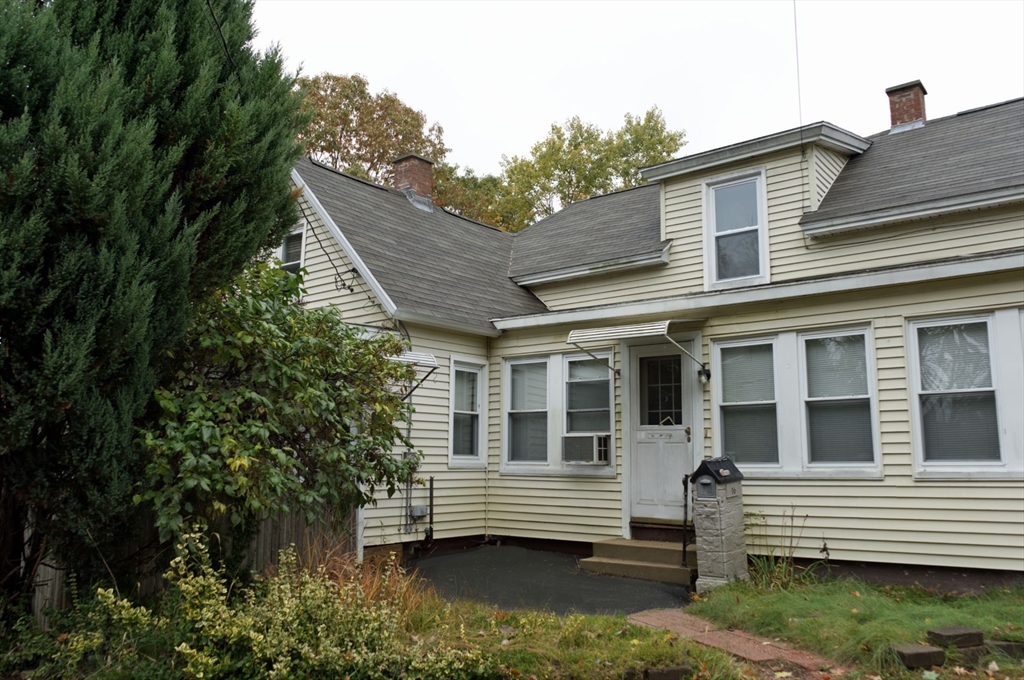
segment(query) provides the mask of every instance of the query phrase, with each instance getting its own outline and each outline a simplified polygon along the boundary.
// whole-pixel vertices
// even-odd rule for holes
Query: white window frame
[[[706,179],[702,183],[704,262],[704,286],[706,291],[764,284],[770,283],[770,270],[767,193],[766,186],[766,170],[763,166]],[[717,257],[714,202],[714,191],[719,188],[751,180],[756,179],[758,208],[758,225],[749,229],[757,229],[758,235],[759,274],[731,279],[719,280],[717,274]]]
[[[613,359],[610,351],[604,352],[592,352],[593,356],[586,354],[563,354],[562,402],[560,407],[562,416],[562,438],[569,436],[583,437],[590,436],[609,436],[608,454],[610,459],[604,463],[592,463],[588,465],[611,465],[614,459],[612,456],[615,425],[614,380],[615,376],[613,370],[608,369],[608,390],[609,430],[600,432],[583,432],[569,433],[568,428],[568,411],[569,365],[571,361],[603,360],[610,364]],[[557,455],[563,464],[569,466],[576,466],[587,465],[586,463],[568,462],[563,461],[563,442],[560,438]],[[551,455],[549,450],[549,460]]]
[[[299,224],[290,231],[289,236],[301,234],[300,249],[300,257],[298,261],[299,269],[305,268],[306,235],[308,223],[305,219],[302,219]],[[282,267],[293,263],[285,262],[284,257],[285,257],[286,241],[281,244],[277,252],[277,257],[281,262]]]
[[[510,357],[503,361],[501,386],[502,398],[501,419],[502,449],[499,473],[505,475],[595,477],[613,477],[617,474],[616,445],[617,411],[615,400],[615,375],[610,370],[609,395],[611,426],[609,441],[609,462],[605,464],[591,464],[567,463],[562,460],[562,438],[566,433],[567,378],[569,361],[594,358],[585,353],[554,353],[549,355]],[[547,461],[513,461],[509,459],[510,447],[509,419],[511,396],[511,366],[525,363],[547,363]],[[611,365],[614,360],[614,349],[592,350],[594,357],[607,360]]]
[[[713,342],[713,375],[711,380],[713,399],[712,420],[714,435],[714,446],[717,458],[725,455],[722,417],[721,413],[723,406],[753,404],[764,405],[769,402],[723,402],[722,349],[751,346],[772,345],[773,371],[775,382],[773,404],[776,410],[779,463],[736,463],[742,466],[744,474],[753,473],[771,473],[783,470],[782,458],[784,454],[782,432],[782,415],[780,411],[780,360],[778,348],[778,336],[763,336],[759,337],[719,341]]]
[[[485,468],[487,460],[486,435],[487,421],[486,401],[488,389],[487,382],[487,363],[481,360],[471,357],[452,355],[450,359],[449,385],[450,383],[449,397],[448,463],[449,468]],[[456,370],[476,374],[477,453],[475,456],[456,456],[454,452],[454,441],[456,406],[455,392],[456,388]]]
[[[799,382],[801,402],[800,412],[803,441],[803,465],[806,470],[826,473],[831,470],[861,469],[880,474],[880,427],[877,394],[877,373],[874,348],[874,339],[871,327],[853,327],[801,333],[797,337],[799,356]],[[867,392],[870,412],[873,461],[867,462],[812,462],[810,458],[810,434],[807,404],[811,399],[808,394],[808,372],[806,354],[806,340],[812,340],[859,335],[864,336]]]
[[[911,319],[906,322],[906,339],[910,405],[911,429],[915,462],[914,478],[921,479],[1024,479],[1024,420],[1020,415],[1024,410],[1024,336],[1019,309],[1004,309],[991,312]],[[995,397],[1000,456],[1000,461],[954,461],[926,462],[924,456],[924,439],[921,418],[920,398],[922,391],[919,347],[917,328],[943,326],[979,322],[987,323],[992,391]]]
[[[773,347],[776,416],[779,457],[778,463],[738,463],[745,476],[752,478],[819,479],[882,479],[880,423],[877,396],[877,373],[872,328],[863,326],[847,326],[809,331],[787,331],[772,335],[733,339],[712,340],[711,390],[712,396],[712,427],[715,456],[724,456],[721,415],[722,393],[721,352],[722,348],[769,344]],[[806,367],[804,339],[864,333],[871,410],[874,457],[873,463],[811,463],[805,401],[806,393]]]

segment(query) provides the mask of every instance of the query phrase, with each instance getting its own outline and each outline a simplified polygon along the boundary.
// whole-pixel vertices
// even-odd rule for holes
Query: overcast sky
[[[340,2],[297,0],[256,0],[257,47],[279,43],[293,71],[301,65],[303,73],[363,74],[375,92],[386,88],[442,126],[451,161],[480,172],[499,172],[501,155],[525,155],[552,125],[574,115],[607,129],[619,127],[626,112],[639,114],[657,104],[671,129],[685,129],[688,142],[681,154],[695,153],[800,125],[793,2],[430,2]],[[1024,1],[989,2],[796,2],[803,124],[825,120],[864,136],[889,128],[886,87],[920,78],[927,88],[927,116],[934,118],[1024,95]]]

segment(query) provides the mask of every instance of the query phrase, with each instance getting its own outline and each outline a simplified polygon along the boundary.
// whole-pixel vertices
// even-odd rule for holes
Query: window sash
[[[705,212],[705,265],[707,281],[711,284],[739,282],[749,279],[763,279],[767,277],[766,197],[764,193],[764,175],[762,170],[755,174],[706,183],[705,200],[707,204]],[[735,210],[719,210],[725,205],[721,200],[723,191],[738,188],[748,184],[753,195],[753,215],[744,212],[750,208],[748,196],[736,195],[746,203]],[[751,263],[749,252],[743,252],[749,245],[734,251],[723,251],[719,241],[724,238],[733,240],[745,234],[754,234],[754,255]],[[731,219],[741,225],[729,228],[720,223]],[[752,220],[754,224],[743,224]]]
[[[480,368],[470,368],[456,365],[453,371],[452,390],[452,456],[461,459],[478,458],[480,454],[480,385],[482,372]]]

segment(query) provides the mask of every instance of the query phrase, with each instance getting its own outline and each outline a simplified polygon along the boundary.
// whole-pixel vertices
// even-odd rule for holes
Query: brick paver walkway
[[[687,639],[722,650],[751,662],[760,663],[776,660],[783,660],[812,671],[829,669],[838,670],[832,662],[802,650],[796,649],[783,643],[735,630],[722,630],[707,620],[684,613],[681,609],[655,609],[636,613],[628,616],[628,620],[636,624],[672,631]]]

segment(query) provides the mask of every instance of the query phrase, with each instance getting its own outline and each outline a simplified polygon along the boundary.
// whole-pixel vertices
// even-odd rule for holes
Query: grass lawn
[[[920,587],[877,587],[854,580],[841,579],[814,583],[795,582],[789,588],[763,589],[743,582],[712,590],[706,598],[694,603],[688,611],[724,626],[738,628],[767,637],[780,638],[843,664],[855,665],[870,673],[897,673],[901,667],[892,649],[895,644],[925,642],[927,628],[962,625],[980,629],[987,638],[1024,641],[1024,588],[996,589],[978,596],[943,594]],[[993,657],[1001,670],[994,677],[1024,678],[1020,663],[1010,663],[1004,658]],[[958,665],[956,657],[951,657],[946,664],[948,674]]]
[[[738,680],[751,677],[752,673],[747,667],[721,651],[682,641],[675,634],[634,625],[627,622],[625,616],[588,616],[571,614],[565,617],[534,611],[501,611],[479,603],[460,601],[448,605],[424,602],[417,614],[421,618],[412,625],[418,636],[437,636],[439,640],[454,646],[476,647],[494,656],[516,676],[557,679],[621,679],[628,668],[653,669],[688,663],[693,669],[695,678],[710,680]]]

